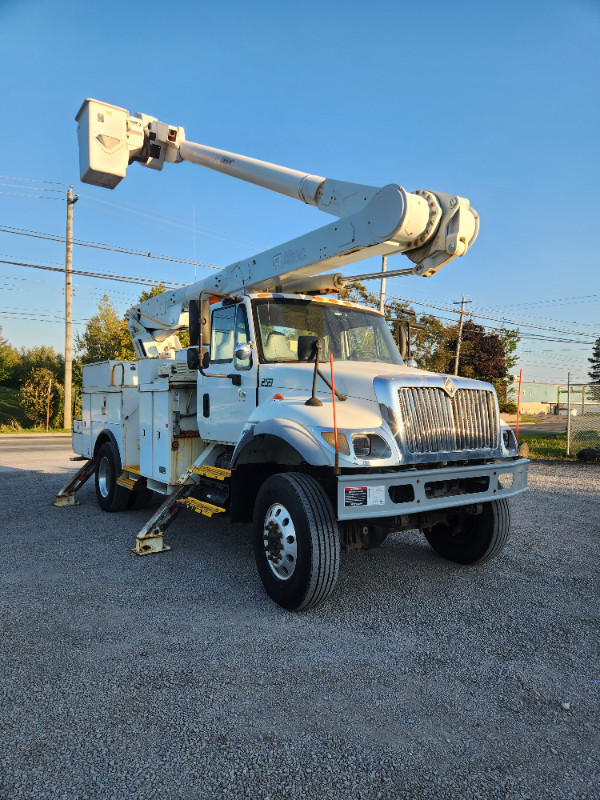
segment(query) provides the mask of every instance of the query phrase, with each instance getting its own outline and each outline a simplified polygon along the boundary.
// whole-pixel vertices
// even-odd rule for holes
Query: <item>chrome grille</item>
[[[398,394],[408,450],[413,453],[427,453],[496,448],[498,437],[498,421],[494,394],[489,391],[469,389],[458,389],[454,397],[450,398],[445,391],[437,387],[403,387],[398,390]]]

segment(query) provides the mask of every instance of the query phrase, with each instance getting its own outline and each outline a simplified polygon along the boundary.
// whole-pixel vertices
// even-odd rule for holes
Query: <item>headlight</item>
[[[340,453],[347,456],[351,455],[349,438],[351,442],[353,454],[358,458],[363,459],[377,459],[388,458],[392,455],[390,447],[384,439],[377,434],[371,433],[359,433],[353,434],[349,437],[344,433],[338,431],[338,449]],[[321,436],[330,447],[335,448],[335,440],[333,431],[322,431]]]
[[[388,458],[392,455],[390,448],[384,439],[380,435],[369,433],[362,433],[360,434],[354,434],[351,436],[354,453],[358,458]]]
[[[368,457],[371,453],[371,436],[364,434],[354,434],[352,437],[352,445],[356,456],[361,457]]]

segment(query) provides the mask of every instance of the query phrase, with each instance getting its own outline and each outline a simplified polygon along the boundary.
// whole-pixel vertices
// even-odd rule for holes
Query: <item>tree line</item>
[[[47,418],[51,427],[61,427],[64,407],[64,357],[47,345],[17,349],[2,337],[0,327],[0,386],[19,391],[19,402],[25,414],[36,426],[45,424]],[[490,332],[468,318],[463,326],[458,375],[487,381],[493,384],[497,392],[501,410],[513,410],[507,396],[511,370],[515,367],[517,347],[520,339],[519,331],[502,328]],[[417,315],[408,303],[392,299],[385,302],[385,315],[396,342],[400,341],[400,329],[408,320],[412,320],[411,354],[420,368],[447,374],[453,374],[458,334],[458,321],[446,322],[430,314]],[[74,417],[79,413],[83,364],[110,359],[123,360],[137,360],[124,318],[106,294],[98,305],[98,311],[87,323],[82,333],[75,336],[76,356],[73,363]],[[361,284],[355,284],[351,289],[343,290],[340,296],[352,301],[378,308],[380,299]],[[600,337],[594,345],[589,374],[591,383],[600,385]],[[141,293],[139,303],[164,292],[164,287],[159,286]],[[181,337],[184,347],[188,343],[187,334]]]
[[[54,428],[62,428],[64,409],[64,356],[49,346],[43,345],[17,349],[4,338],[0,326],[0,386],[18,391],[19,404],[25,415],[37,427],[47,426]],[[82,364],[110,359],[125,360],[137,360],[124,317],[120,316],[108,295],[104,295],[98,306],[98,311],[87,323],[82,333],[74,335],[76,356],[73,360],[72,382],[73,388],[73,416],[78,416],[81,406]],[[165,291],[162,285],[140,294],[139,303]]]
[[[516,352],[520,337],[519,331],[503,328],[487,332],[484,327],[469,319],[463,324],[458,371],[459,376],[487,381],[493,385],[496,390],[501,411],[513,411],[513,404],[507,400],[507,391],[511,380],[510,375],[517,362]],[[417,315],[409,303],[392,299],[385,302],[385,316],[396,341],[400,342],[400,328],[410,321],[412,330],[411,355],[416,361],[419,368],[445,374],[453,374],[459,329],[459,322],[445,322],[438,317],[428,314]],[[340,294],[346,299],[379,309],[379,297],[359,283]]]

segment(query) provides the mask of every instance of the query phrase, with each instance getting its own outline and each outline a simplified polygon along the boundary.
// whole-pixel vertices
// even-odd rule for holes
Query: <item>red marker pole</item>
[[[334,434],[335,460],[334,474],[339,475],[339,458],[338,435],[336,413],[335,390],[333,362],[333,354],[330,352],[330,367],[332,391],[333,418]]]
[[[520,371],[519,379],[518,396],[517,409],[516,432],[516,438],[518,443],[519,431],[520,405],[521,396],[522,374],[522,368]]]

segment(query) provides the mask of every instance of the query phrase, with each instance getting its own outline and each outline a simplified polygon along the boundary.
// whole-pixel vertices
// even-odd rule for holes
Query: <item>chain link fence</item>
[[[587,448],[600,448],[600,386],[594,386],[579,384],[575,384],[568,387],[561,388],[559,396],[560,409],[565,409],[567,416],[567,455],[576,455],[580,451]]]

